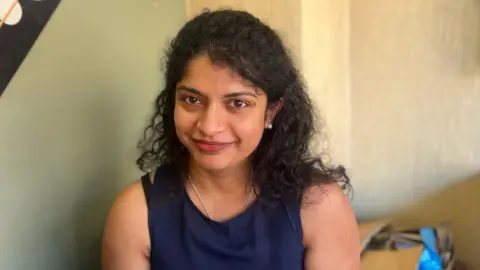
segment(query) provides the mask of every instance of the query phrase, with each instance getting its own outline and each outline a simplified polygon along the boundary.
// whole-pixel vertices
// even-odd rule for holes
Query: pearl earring
[[[268,129],[272,129],[273,125],[272,127],[272,124],[269,124],[265,127]]]

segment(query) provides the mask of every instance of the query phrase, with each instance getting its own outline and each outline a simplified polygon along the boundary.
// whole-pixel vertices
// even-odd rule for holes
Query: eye
[[[247,106],[247,103],[243,102],[245,101],[237,100],[232,100],[230,103],[231,106],[235,108],[242,108]]]
[[[185,102],[188,104],[197,104],[199,103],[199,99],[195,97],[191,96],[186,96],[188,97],[184,97],[183,100]]]

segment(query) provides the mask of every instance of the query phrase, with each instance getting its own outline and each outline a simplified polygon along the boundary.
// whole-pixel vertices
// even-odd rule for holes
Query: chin
[[[192,157],[197,164],[206,170],[219,171],[223,170],[234,164],[233,159],[227,155],[223,154],[208,155],[201,153],[195,153]]]

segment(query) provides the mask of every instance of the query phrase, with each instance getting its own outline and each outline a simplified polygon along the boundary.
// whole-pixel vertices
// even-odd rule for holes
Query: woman
[[[173,40],[167,53],[165,88],[156,99],[156,111],[145,133],[144,154],[137,160],[141,169],[149,173],[123,191],[112,208],[105,230],[103,250],[103,265],[106,270],[134,269],[175,270],[198,269],[255,269],[282,270],[359,269],[359,238],[354,214],[341,187],[348,187],[349,181],[342,168],[328,168],[320,159],[309,154],[309,143],[314,133],[314,119],[312,105],[298,73],[283,43],[274,31],[256,18],[246,12],[223,10],[212,12],[206,11],[188,22]]]

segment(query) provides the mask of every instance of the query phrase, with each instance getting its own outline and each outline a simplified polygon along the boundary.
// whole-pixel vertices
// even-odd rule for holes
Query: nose
[[[221,106],[217,104],[211,104],[203,110],[197,122],[196,128],[205,136],[210,137],[225,131],[225,113]]]

